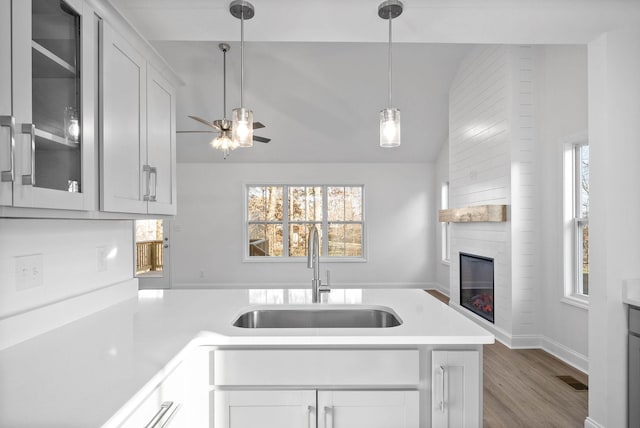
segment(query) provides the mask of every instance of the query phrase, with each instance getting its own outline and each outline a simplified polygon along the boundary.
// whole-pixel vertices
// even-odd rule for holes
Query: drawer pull
[[[161,404],[160,408],[154,416],[150,421],[144,428],[164,428],[167,424],[176,413],[179,406],[178,404],[171,401],[166,401]]]

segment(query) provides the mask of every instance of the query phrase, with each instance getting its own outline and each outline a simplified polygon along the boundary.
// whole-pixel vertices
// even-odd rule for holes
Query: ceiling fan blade
[[[220,131],[220,128],[213,123],[201,118],[194,116],[187,116],[208,126],[217,130]]]
[[[214,133],[217,131],[211,131],[203,130],[205,131],[199,130],[184,130],[182,131],[176,131],[176,133]]]
[[[272,140],[269,138],[267,138],[253,135],[253,140],[259,142],[264,143],[268,143]]]
[[[254,131],[256,129],[264,128],[266,126],[260,122],[253,122],[253,127]]]

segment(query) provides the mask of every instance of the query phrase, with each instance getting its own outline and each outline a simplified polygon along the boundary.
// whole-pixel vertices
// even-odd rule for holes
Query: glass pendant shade
[[[234,143],[238,145],[238,147],[248,148],[253,146],[253,114],[251,110],[241,107],[242,108],[237,108],[232,111],[232,138]]]
[[[238,146],[229,136],[228,131],[222,131],[219,136],[213,139],[210,144],[214,149],[222,151],[224,154],[225,159],[231,151],[235,150]]]
[[[380,147],[387,148],[398,147],[401,142],[401,133],[400,110],[395,108],[387,108],[380,111]]]

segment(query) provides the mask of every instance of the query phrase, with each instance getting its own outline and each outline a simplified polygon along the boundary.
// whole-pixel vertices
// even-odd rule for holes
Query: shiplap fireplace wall
[[[536,142],[534,85],[536,48],[528,46],[478,46],[463,62],[452,85],[450,93],[450,157],[449,161],[450,207],[454,208],[487,204],[507,204],[510,208],[507,221],[499,223],[453,223],[451,230],[450,294],[452,305],[469,316],[477,319],[507,344],[514,347],[539,347],[539,317],[543,313],[539,307],[537,258],[536,225],[534,210],[537,191],[536,184],[535,148]],[[487,323],[460,306],[459,252],[469,253],[494,259],[495,287],[495,324]]]

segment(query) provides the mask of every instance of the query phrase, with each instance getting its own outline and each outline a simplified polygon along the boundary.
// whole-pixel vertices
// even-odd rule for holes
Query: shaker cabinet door
[[[151,192],[148,167],[146,169],[146,60],[106,22],[103,23],[101,54],[102,58],[102,111],[101,178],[101,210],[106,211],[136,213],[147,213],[147,200]]]

